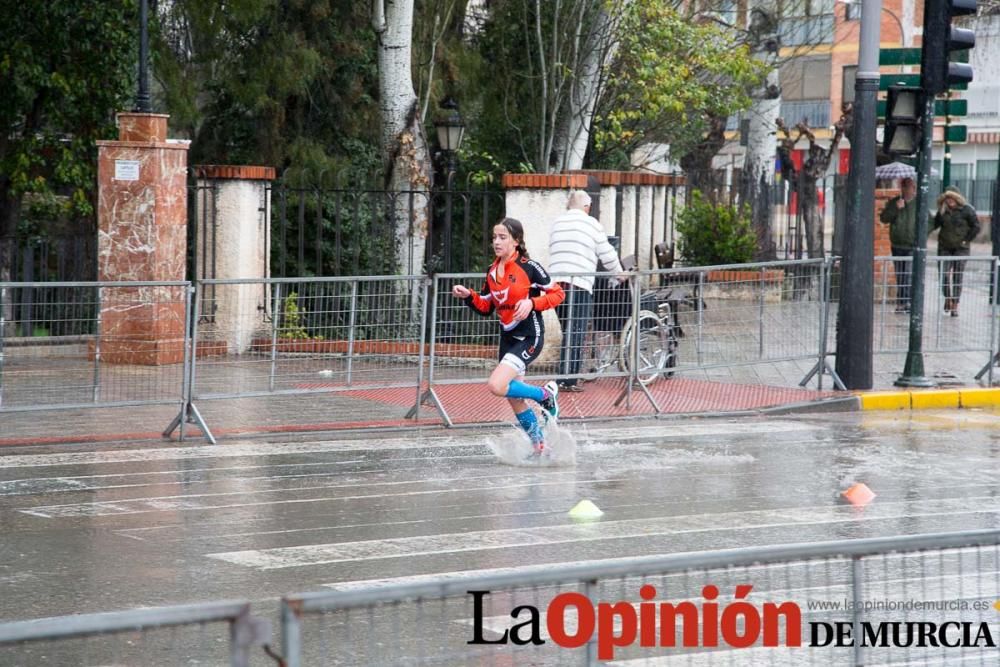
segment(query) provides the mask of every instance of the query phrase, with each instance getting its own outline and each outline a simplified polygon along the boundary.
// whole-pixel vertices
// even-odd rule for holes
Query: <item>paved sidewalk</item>
[[[236,435],[372,428],[386,429],[444,425],[444,418],[429,401],[422,405],[418,419],[405,418],[417,399],[416,387],[369,389],[206,401],[195,404],[213,433],[221,441]],[[0,446],[63,443],[131,441],[161,439],[161,432],[180,409],[180,404],[155,406],[5,413],[1,415]],[[677,377],[655,382],[648,388],[663,414],[713,414],[752,410],[835,397],[839,393],[796,388],[733,384]],[[656,411],[644,392],[636,386],[628,400],[615,405],[625,386],[622,379],[603,379],[588,383],[584,392],[562,396],[563,419],[579,419],[653,415]],[[484,382],[438,385],[434,392],[455,425],[514,422],[508,404],[488,393]],[[201,436],[196,427],[187,425],[188,438]]]

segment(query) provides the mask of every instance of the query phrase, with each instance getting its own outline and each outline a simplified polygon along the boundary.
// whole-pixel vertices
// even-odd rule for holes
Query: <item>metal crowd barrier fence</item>
[[[438,390],[448,385],[483,384],[497,361],[498,329],[495,316],[481,317],[450,293],[455,283],[481,289],[483,274],[222,280],[187,282],[0,283],[0,412],[180,403],[180,412],[165,433],[195,422],[210,441],[215,440],[194,402],[330,392],[358,398],[358,406],[393,391],[390,403],[412,418],[429,399],[446,425],[453,424]],[[836,386],[844,388],[827,361],[835,346],[830,306],[839,299],[834,259],[638,271],[618,285],[605,274],[577,275],[595,280],[590,315],[569,320],[569,348],[563,351],[557,312],[545,312],[546,340],[542,355],[529,369],[529,378],[556,378],[565,382],[606,379],[621,383],[616,406],[638,392],[659,412],[654,385],[678,373],[700,371],[712,377],[755,365],[816,360],[800,384],[830,374]],[[982,354],[987,363],[975,378],[992,373],[1000,348],[996,303],[998,266],[996,257],[929,257],[925,299],[924,352]],[[909,324],[895,272],[906,277],[909,258],[876,259],[875,352],[883,354],[906,353]],[[951,316],[952,284],[958,267],[963,268],[959,316]],[[590,300],[585,292],[573,290],[572,299]],[[368,418],[366,409],[357,407],[358,422]],[[34,323],[28,336],[23,322]]]
[[[344,278],[286,278],[262,280],[198,280],[195,309],[202,314],[194,324],[190,386],[192,404],[197,401],[329,392],[412,389],[415,402],[421,382],[426,352],[423,323],[426,319],[428,280],[422,276],[371,276]]]
[[[995,288],[996,272],[996,257],[965,257],[931,256],[927,258],[927,270],[925,276],[923,348],[925,352],[995,352],[996,330],[995,317],[982,317],[983,313],[995,314],[996,305],[991,302],[990,296]],[[909,305],[909,287],[912,283],[911,269],[912,257],[876,257],[876,306],[875,310],[876,352],[906,352],[908,348]],[[945,307],[952,294],[958,295],[956,308],[952,309]],[[956,279],[961,285],[952,286]]]
[[[613,560],[595,564],[531,567],[496,575],[441,578],[433,581],[301,594],[284,597],[282,605],[282,653],[289,667],[317,664],[369,665],[394,664],[446,665],[471,664],[593,665],[611,659],[615,665],[816,664],[996,664],[996,601],[1000,593],[1000,530],[982,531],[840,541]],[[568,526],[562,529],[575,534],[588,528]]]
[[[607,273],[579,274],[572,277],[596,280],[592,292],[569,290],[561,307],[542,312],[544,332],[542,353],[527,369],[527,379],[555,378],[561,381],[583,379],[625,379],[634,376],[632,359],[639,353],[628,334],[640,316],[637,280],[609,280]],[[447,400],[438,395],[435,387],[484,382],[497,364],[500,338],[497,314],[482,316],[452,294],[455,285],[463,285],[479,294],[483,286],[484,273],[465,274],[439,274],[435,276],[430,321],[428,388],[421,401],[434,404],[450,426],[452,422],[448,412]],[[631,385],[625,382],[619,402],[630,398]],[[566,320],[568,336],[563,337],[558,313]],[[578,360],[578,369],[574,372],[571,365],[574,355]],[[569,342],[566,349],[561,349],[564,338]],[[500,303],[501,307],[513,305]]]
[[[817,259],[661,270],[649,273],[650,284],[656,288],[656,301],[667,301],[679,338],[679,347],[676,360],[677,371],[707,370],[771,363],[816,360],[816,364],[803,381],[803,385],[822,368],[831,372],[826,361],[826,332],[830,316],[827,300],[830,260]],[[818,373],[818,384],[821,389],[823,373]]]
[[[184,378],[187,359],[191,285],[186,282],[47,282],[43,283],[0,283],[0,412],[149,405],[177,403],[183,405],[185,394]],[[30,332],[23,328],[23,321],[34,323]]]
[[[250,616],[250,603],[244,601],[219,602],[69,616],[0,623],[0,663],[13,667],[35,667],[41,665],[107,665],[228,664],[232,667],[249,667],[254,647],[264,646],[270,652],[271,624],[269,620]],[[219,623],[228,623],[228,639],[224,640],[207,626]]]
[[[992,384],[993,366],[999,349],[997,320],[998,306],[991,297],[997,290],[998,258],[982,256],[975,257],[931,256],[927,259],[924,288],[922,351],[926,354],[944,355],[981,353],[985,364],[975,380],[989,373],[988,382]],[[875,280],[876,299],[874,329],[875,333],[874,350],[876,354],[905,354],[909,348],[910,290],[912,283],[912,257],[877,257]]]

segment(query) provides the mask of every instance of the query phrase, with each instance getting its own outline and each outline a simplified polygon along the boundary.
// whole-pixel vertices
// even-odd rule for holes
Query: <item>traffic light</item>
[[[973,79],[973,71],[970,65],[962,63],[951,63],[949,57],[950,52],[974,48],[976,36],[972,30],[952,27],[952,17],[975,14],[977,10],[977,0],[925,0],[924,23],[921,62],[921,85],[926,94],[935,95],[945,92],[952,83],[967,83]]]
[[[889,86],[883,140],[883,151],[888,154],[911,155],[918,153],[921,137],[921,126],[920,121],[924,108],[925,94],[921,88],[912,86]]]

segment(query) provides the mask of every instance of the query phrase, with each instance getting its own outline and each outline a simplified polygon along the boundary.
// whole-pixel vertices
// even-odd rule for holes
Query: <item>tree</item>
[[[611,44],[609,26],[615,22],[615,8],[628,3],[607,3],[602,0],[499,0],[490,4],[490,13],[474,42],[478,52],[477,61],[470,64],[476,80],[474,88],[481,93],[480,147],[498,147],[498,160],[506,166],[520,165],[536,171],[550,171],[582,163],[578,146],[588,142],[590,122],[588,107],[599,94],[593,87],[600,79],[600,67]]]
[[[808,258],[820,258],[824,257],[823,234],[823,217],[819,207],[817,181],[824,176],[829,166],[831,159],[853,118],[853,109],[849,104],[844,107],[842,115],[834,127],[835,131],[829,147],[824,148],[817,143],[813,132],[804,121],[794,125],[799,134],[793,138],[792,131],[781,118],[776,120],[777,130],[785,136],[779,141],[778,156],[783,177],[797,195],[797,204],[805,232]],[[791,152],[802,137],[809,141],[809,148],[801,169],[797,169],[791,157]]]
[[[399,251],[399,272],[409,275],[423,273],[424,252],[428,228],[427,193],[430,187],[430,160],[414,86],[411,59],[413,20],[413,0],[373,0],[372,25],[378,39],[379,89],[382,164],[388,187],[395,193],[415,192],[412,211],[409,206],[409,197],[397,196],[395,221]]]
[[[169,112],[172,134],[192,141],[189,160],[193,163],[265,164],[283,171],[290,169],[314,182],[338,172],[369,173],[379,168],[376,53],[368,6],[333,0],[300,0],[293,3],[270,0],[230,0],[223,4],[190,0],[158,3],[153,73],[157,81],[158,106]]]
[[[669,144],[671,157],[682,160],[686,155],[708,153],[707,146],[715,147],[709,158],[722,146],[726,117],[750,106],[750,92],[763,78],[766,67],[754,59],[738,33],[724,29],[715,24],[681,12],[657,0],[634,0],[620,24],[620,45],[597,111],[593,161],[613,163],[615,152],[630,161],[638,147],[651,142]]]
[[[0,113],[0,123],[4,128],[0,143],[0,238],[20,233],[45,235],[61,232],[91,232],[94,228],[97,139],[113,137],[115,112],[126,106],[135,62],[136,4],[129,0],[112,0],[84,5],[68,0],[54,0],[44,3],[18,3],[7,8],[0,23],[0,90],[4,90]],[[70,219],[73,229],[57,230],[46,223],[57,217]],[[5,254],[0,251],[0,281],[10,277]],[[45,211],[41,220],[26,219],[24,214],[37,207]]]
[[[476,86],[484,95],[479,139],[487,145],[511,147],[499,160],[506,165],[521,164],[535,170],[562,170],[585,166],[619,167],[630,166],[634,149],[648,142],[670,142],[678,157],[695,145],[713,125],[712,115],[722,119],[750,103],[746,91],[760,76],[760,66],[751,59],[749,51],[719,27],[690,19],[668,4],[655,0],[632,0],[614,3],[603,0],[571,0],[544,3],[525,0],[500,0],[491,4],[491,12],[477,43],[481,59]]]

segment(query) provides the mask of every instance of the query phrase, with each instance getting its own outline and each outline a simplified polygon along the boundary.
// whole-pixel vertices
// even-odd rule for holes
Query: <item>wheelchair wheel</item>
[[[618,337],[614,333],[602,331],[591,331],[589,335],[589,343],[584,361],[586,372],[592,374],[584,380],[594,380],[605,371],[618,363]]]
[[[640,384],[647,385],[663,374],[674,354],[675,348],[671,350],[667,328],[656,314],[650,311],[640,311],[638,319],[639,328],[638,343],[638,359],[639,363],[636,374]],[[622,369],[627,371],[631,370],[633,320],[629,319],[622,331],[619,361]],[[676,358],[671,366],[676,365]]]

